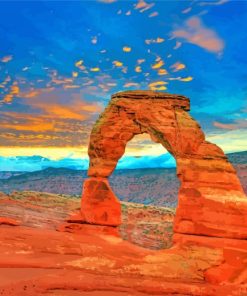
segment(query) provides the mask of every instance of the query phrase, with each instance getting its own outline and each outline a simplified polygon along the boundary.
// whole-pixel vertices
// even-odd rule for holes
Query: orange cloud
[[[135,68],[135,72],[139,73],[143,71],[142,70],[140,66],[136,66]]]
[[[83,60],[80,60],[76,62],[75,65],[77,67],[81,66],[83,64]]]
[[[18,96],[20,90],[19,89],[18,85],[15,82],[10,88],[10,92],[4,96],[3,101],[1,102],[7,103],[11,103],[14,97],[14,96]]]
[[[47,132],[51,131],[53,132],[70,131],[71,127],[71,120],[77,122],[81,122],[90,118],[91,114],[97,112],[101,112],[101,107],[96,104],[88,104],[76,98],[69,106],[58,103],[54,103],[51,98],[51,102],[36,102],[35,100],[30,102],[30,105],[39,109],[43,113],[28,113],[6,112],[0,112],[2,118],[6,118],[8,119],[1,122],[1,128],[5,130],[9,129],[17,131],[41,132]]]
[[[166,40],[164,38],[158,37],[155,39],[147,39],[146,38],[145,43],[149,45],[153,43],[162,43]]]
[[[32,88],[30,92],[22,93],[20,95],[18,85],[12,85],[12,96],[17,94],[24,99],[26,99],[26,103],[31,107],[36,110],[35,113],[1,112],[0,115],[0,121],[1,131],[9,132],[9,130],[31,132],[60,132],[69,131],[72,129],[76,130],[75,126],[76,122],[80,124],[86,120],[90,120],[92,114],[101,111],[101,106],[96,103],[89,103],[82,100],[74,94],[70,102],[64,102],[63,97],[56,93],[48,94],[52,89],[40,89],[34,90]]]
[[[186,68],[186,67],[183,63],[177,62],[170,66],[171,69],[173,69],[173,72],[176,72]]]
[[[9,94],[6,94],[4,97],[3,102],[6,103],[11,103],[13,99],[13,95]]]
[[[106,4],[110,4],[115,2],[118,0],[98,0],[98,2],[101,2]]]
[[[11,124],[5,122],[1,124],[1,128],[8,129],[16,130],[17,131],[27,131],[40,132],[49,131],[54,129],[54,121],[50,120],[48,120],[44,117],[36,114],[23,113],[11,112],[2,112],[1,114],[10,118],[10,119],[12,118],[13,119],[8,121],[12,121]]]
[[[123,65],[123,63],[119,61],[113,61],[113,64],[117,67],[122,67]]]
[[[135,7],[137,9],[145,8],[148,4],[143,0],[139,0]]]
[[[4,63],[6,63],[12,60],[13,58],[13,56],[12,55],[8,55],[3,57],[2,57],[0,61]]]
[[[164,81],[157,81],[152,83],[151,83],[148,85],[151,91],[152,90],[154,91],[159,90],[166,90],[167,88],[165,85],[168,83]]]
[[[100,70],[100,68],[98,67],[97,67],[90,68],[90,71],[93,72],[99,72]]]
[[[34,98],[41,94],[50,92],[54,90],[54,87],[50,87],[46,88],[36,88],[38,89],[31,88],[29,91],[25,92],[21,92],[19,95],[20,97],[29,99],[30,98]]]
[[[153,7],[154,5],[154,3],[148,3],[143,0],[139,0],[137,4],[135,5],[135,9],[138,9],[141,13]]]
[[[97,103],[86,102],[81,99],[81,96],[77,97],[77,94],[72,94],[70,102],[65,100],[65,96],[58,93],[54,93],[48,94],[41,91],[34,93],[34,89],[31,92],[26,94],[26,102],[36,113],[26,112],[8,112],[0,111],[0,125],[1,129],[0,138],[0,143],[3,142],[5,146],[8,145],[16,145],[17,142],[19,146],[32,145],[36,146],[41,145],[46,146],[50,145],[54,146],[75,145],[85,145],[88,138],[93,120],[94,113],[101,112],[102,106]]]
[[[190,43],[194,44],[203,48],[211,52],[218,53],[222,52],[224,48],[224,43],[223,41],[217,34],[214,30],[210,29],[205,26],[204,25],[199,17],[193,16],[186,21],[184,27],[176,30],[172,32],[172,36],[177,38],[181,38]]]
[[[52,117],[50,118],[59,119],[67,119],[80,120],[84,120],[88,117],[88,113],[99,112],[100,108],[98,104],[89,104],[84,102],[84,101],[77,99],[75,99],[68,105],[61,104],[59,101],[55,102],[53,102],[52,98],[50,102],[37,101],[39,102],[33,101],[29,103],[34,107],[38,108],[43,111],[45,115]]]
[[[156,63],[157,64],[152,65],[152,69],[157,69],[161,68],[164,64],[165,63],[161,60]]]
[[[43,109],[46,113],[47,114],[51,115],[55,118],[70,119],[74,119],[81,120],[85,119],[85,115],[82,114],[75,110],[76,109],[74,105],[72,106],[74,107],[63,106],[59,104],[48,104],[46,105],[39,105],[40,109]]]
[[[71,89],[80,88],[80,85],[68,85],[67,84],[63,85],[63,88],[66,89]]]
[[[138,59],[137,62],[139,65],[145,62],[145,59]]]
[[[129,82],[127,83],[125,83],[124,86],[125,88],[130,87],[139,87],[139,83]]]
[[[193,80],[193,77],[189,76],[187,77],[178,79],[181,81],[185,82],[189,82]]]
[[[59,85],[64,84],[72,83],[74,81],[70,78],[63,78],[59,79],[55,78],[52,78],[52,82],[55,84]]]
[[[124,53],[125,52],[131,52],[131,47],[125,46],[123,48]]]
[[[81,70],[82,70],[82,71],[86,69],[87,68],[83,65],[84,61],[82,60],[78,60],[80,61],[75,62],[75,66]]]
[[[168,73],[166,69],[158,69],[158,75],[167,75]]]
[[[191,76],[187,76],[189,77],[183,77],[185,78],[179,77],[173,77],[167,78],[172,81],[172,80],[176,80],[184,82],[189,82],[193,80],[193,77]]]

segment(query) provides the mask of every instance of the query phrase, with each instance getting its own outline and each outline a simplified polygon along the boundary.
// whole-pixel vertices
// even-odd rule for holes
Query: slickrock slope
[[[190,105],[189,99],[183,96],[149,91],[126,91],[113,95],[110,102],[93,127],[88,150],[90,159],[90,166],[88,172],[89,177],[84,183],[81,208],[82,218],[89,223],[103,225],[121,225],[121,213],[120,204],[110,186],[108,180],[118,161],[124,153],[127,142],[131,140],[136,134],[148,133],[154,141],[163,145],[175,158],[177,162],[177,175],[181,183],[178,199],[179,200],[175,218],[174,229],[176,233],[205,235],[214,237],[241,238],[247,238],[247,200],[235,170],[226,157],[221,149],[214,144],[207,142],[199,124],[189,115]]]
[[[63,224],[68,216],[78,210],[80,206],[80,200],[71,196],[65,195],[57,195],[47,193],[28,191],[22,192],[14,192],[10,195],[0,194],[0,225],[20,225],[28,227],[43,228],[53,230],[57,229],[62,224]],[[162,207],[148,206],[141,204],[124,202],[121,204],[122,212],[122,223],[119,228],[119,232],[122,238],[129,241],[146,248],[157,249],[166,248],[171,247],[173,230],[172,231],[175,209]],[[73,227],[73,223],[65,226]]]
[[[41,193],[30,192],[16,193],[12,196],[0,195],[0,217],[11,217],[12,221],[18,221],[18,226],[0,225],[0,295],[9,296],[39,296],[43,295],[70,296],[84,295],[93,296],[119,296],[172,295],[222,296],[229,295],[247,295],[247,241],[182,235],[174,235],[174,247],[165,250],[161,244],[154,247],[158,250],[145,248],[153,247],[148,240],[144,239],[145,233],[134,233],[141,228],[118,229],[111,227],[90,225],[75,223],[64,223],[65,217],[78,208],[78,199]],[[172,211],[162,208],[123,204],[123,226],[128,228],[128,224],[135,225],[140,222],[144,228],[153,221],[160,227],[167,222],[172,222]],[[123,239],[120,234],[125,231],[126,237],[135,236],[134,242],[145,247],[144,248]],[[158,232],[153,232],[152,237],[153,241],[158,240],[162,243],[163,239]]]

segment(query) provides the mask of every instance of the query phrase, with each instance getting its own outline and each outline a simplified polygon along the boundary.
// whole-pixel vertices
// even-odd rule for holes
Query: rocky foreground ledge
[[[169,249],[164,249],[170,246],[171,240],[174,210],[126,203],[122,204],[123,223],[120,228],[97,226],[75,223],[66,223],[66,217],[79,208],[79,200],[68,196],[61,196],[50,194],[30,192],[17,192],[9,196],[1,194],[0,201],[0,295],[47,295],[66,296],[89,295],[96,296],[147,295],[247,295],[247,240],[227,239],[210,237],[181,235],[177,234],[173,237],[174,245]]]

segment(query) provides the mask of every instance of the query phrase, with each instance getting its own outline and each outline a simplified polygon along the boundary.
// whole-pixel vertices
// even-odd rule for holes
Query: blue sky
[[[134,89],[150,89],[182,94],[191,98],[191,114],[201,125],[206,134],[207,139],[219,145],[227,152],[246,150],[247,142],[246,98],[247,86],[247,2],[222,0],[210,1],[125,1],[104,0],[100,1],[36,1],[0,2],[0,152],[1,156],[30,155],[40,155],[52,157],[59,155],[63,157],[85,155],[90,131],[94,122],[109,100],[112,93],[123,90]],[[149,154],[147,139],[141,138],[130,145],[130,155]],[[153,146],[154,155],[160,151]]]

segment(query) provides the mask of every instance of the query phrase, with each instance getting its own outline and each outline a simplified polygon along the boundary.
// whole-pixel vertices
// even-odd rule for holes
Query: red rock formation
[[[111,226],[120,225],[121,223],[121,206],[119,202],[111,189],[107,179],[98,177],[99,178],[91,178],[85,181],[83,191],[84,193],[83,202],[81,205],[81,210],[83,213],[83,217],[88,223],[95,224],[99,224]]]
[[[131,140],[136,134],[148,133],[153,141],[161,144],[173,155],[177,162],[177,175],[181,182],[179,194],[179,201],[174,226],[175,233],[193,234],[222,237],[237,238],[247,238],[247,201],[235,171],[220,148],[214,144],[207,142],[199,124],[189,115],[190,105],[189,99],[183,96],[149,91],[128,91],[115,94],[108,105],[95,124],[91,134],[89,148],[90,166],[88,172],[89,178],[84,185],[81,207],[81,211],[87,222],[92,224],[109,225],[120,225],[120,206],[109,185],[107,179],[116,167],[118,161],[124,153],[127,142]]]

